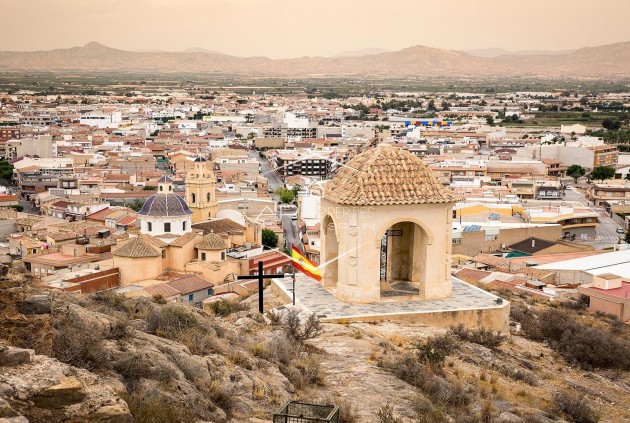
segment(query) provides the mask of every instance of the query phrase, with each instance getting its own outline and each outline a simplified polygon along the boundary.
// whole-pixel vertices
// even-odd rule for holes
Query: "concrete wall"
[[[12,219],[0,219],[0,238],[6,237],[6,236],[17,232],[16,220]]]
[[[372,315],[333,319],[321,318],[321,322],[349,323],[354,322],[377,323],[387,321],[403,322],[438,327],[448,327],[453,325],[462,324],[468,328],[478,328],[482,327],[487,329],[500,331],[504,333],[509,333],[509,325],[510,303],[505,301],[502,304],[492,308],[463,310],[443,311],[416,313],[408,313]],[[288,304],[292,302],[291,294],[272,281],[271,289],[273,293],[278,296],[281,302]]]
[[[485,253],[497,251],[501,249],[502,245],[508,246],[532,237],[536,237],[542,239],[550,241],[556,241],[562,238],[562,226],[554,224],[541,227],[517,228],[504,228],[500,229],[497,239],[489,240],[485,239],[486,233],[484,230],[473,232],[461,232],[461,243],[457,244],[453,244],[452,249],[453,254],[461,254],[469,256],[474,256],[482,252]]]
[[[154,278],[163,272],[162,257],[156,257],[134,258],[115,256],[113,256],[114,266],[120,268],[120,286],[125,287],[133,284],[133,283],[141,280]]]
[[[112,288],[119,287],[120,273],[118,268],[107,270],[76,278],[68,279],[67,282],[80,284],[80,292],[84,294],[96,292]]]

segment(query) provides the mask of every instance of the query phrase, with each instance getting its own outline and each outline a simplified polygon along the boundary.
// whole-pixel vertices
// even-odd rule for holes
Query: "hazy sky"
[[[199,47],[240,56],[296,57],[305,56],[329,56],[343,51],[373,48],[396,50],[419,44],[447,49],[465,49],[500,47],[512,50],[527,49],[571,49],[630,40],[630,0],[459,0],[432,1],[418,0],[71,0],[0,0],[0,11],[3,18],[0,27],[0,50],[45,50],[70,47],[96,41],[114,48],[177,51],[192,47]]]

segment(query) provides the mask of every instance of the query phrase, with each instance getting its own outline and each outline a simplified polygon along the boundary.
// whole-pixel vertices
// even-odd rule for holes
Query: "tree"
[[[270,248],[276,248],[278,245],[278,236],[273,230],[269,229],[263,229],[262,232],[262,242],[263,246]]]
[[[616,170],[613,166],[599,166],[595,167],[589,176],[590,179],[602,181],[606,179],[610,179],[614,177]]]
[[[144,202],[138,199],[136,199],[132,204],[128,206],[128,207],[137,212],[139,212],[142,208],[144,204]]]
[[[570,167],[567,170],[567,175],[577,180],[580,177],[585,175],[586,171],[582,166],[573,164],[575,165],[568,166]]]
[[[13,167],[9,162],[5,161],[0,161],[0,179],[10,180],[13,176]]]
[[[488,116],[486,119],[487,124],[491,126],[493,126],[494,122],[494,118],[492,116]]]
[[[619,130],[621,126],[621,122],[619,120],[605,119],[602,122],[602,126],[606,129],[611,131],[615,131]]]
[[[289,190],[285,188],[279,188],[276,192],[276,193],[280,198],[280,202],[288,204],[293,202],[296,194],[293,190]]]

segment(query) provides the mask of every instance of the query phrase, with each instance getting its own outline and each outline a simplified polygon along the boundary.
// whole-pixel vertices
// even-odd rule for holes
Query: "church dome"
[[[169,194],[157,193],[148,198],[141,209],[138,214],[145,216],[165,217],[190,215],[193,213],[184,199],[180,196],[176,194],[170,193]]]
[[[430,168],[419,158],[405,150],[389,145],[381,145],[370,149],[358,155],[341,168],[335,177],[324,185],[324,198],[336,204],[361,206],[454,203],[460,199],[459,195],[439,182]]]

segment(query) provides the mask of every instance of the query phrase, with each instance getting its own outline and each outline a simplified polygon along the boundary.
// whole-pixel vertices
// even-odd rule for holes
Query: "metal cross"
[[[259,312],[264,314],[263,303],[263,299],[264,279],[283,278],[286,276],[283,274],[273,274],[263,275],[263,262],[259,260],[258,265],[258,274],[254,275],[238,276],[237,279],[240,280],[258,280],[258,291],[259,295],[258,299],[259,307]]]

